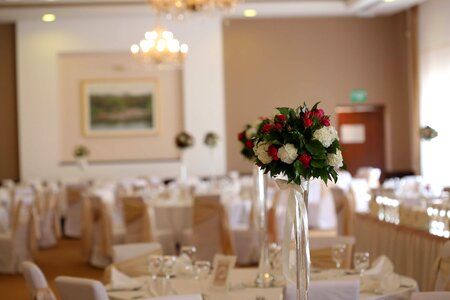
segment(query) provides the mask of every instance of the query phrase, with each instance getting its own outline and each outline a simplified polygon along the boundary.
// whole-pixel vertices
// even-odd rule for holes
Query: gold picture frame
[[[82,135],[89,137],[137,136],[154,135],[159,134],[159,81],[154,78],[120,78],[118,79],[93,79],[81,81],[81,109]]]

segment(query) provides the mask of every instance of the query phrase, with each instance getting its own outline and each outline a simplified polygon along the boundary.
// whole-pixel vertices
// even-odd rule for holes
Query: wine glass
[[[161,271],[163,260],[162,256],[158,255],[150,255],[148,258],[148,270],[151,276],[153,281],[155,281],[159,272]]]
[[[200,282],[200,286],[202,294],[203,293],[205,288],[204,287],[205,284],[204,283],[208,277],[211,267],[211,263],[208,261],[196,261],[195,264],[196,280],[197,278]]]
[[[196,247],[194,246],[182,246],[180,250],[180,255],[181,255],[185,254],[188,258],[189,257],[191,263],[193,264],[195,261],[195,255],[197,251]]]
[[[354,257],[354,261],[353,259],[355,270],[361,275],[359,276],[363,276],[364,271],[369,267],[369,257],[370,257],[368,252],[355,252]]]
[[[346,253],[347,245],[342,243],[339,243],[332,246],[332,258],[336,265],[336,269],[340,269],[342,261],[344,260]]]
[[[175,256],[165,255],[164,257],[163,255],[163,260],[162,269],[166,279],[171,279],[169,278],[173,275],[175,262],[176,262],[176,258]]]

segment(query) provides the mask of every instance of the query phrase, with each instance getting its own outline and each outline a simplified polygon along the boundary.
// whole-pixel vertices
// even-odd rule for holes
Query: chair
[[[228,222],[228,218],[224,208],[220,202],[220,195],[198,195],[194,198],[193,221],[193,225],[192,244],[197,247],[197,252],[196,256],[198,260],[207,260],[211,261],[216,253],[221,253],[227,255],[232,255],[234,252],[234,248],[232,244]]]
[[[372,167],[361,167],[357,169],[356,173],[355,178],[365,179],[367,182],[369,186],[369,188],[378,188],[380,184],[379,180],[381,175],[381,169]]]
[[[123,196],[121,198],[126,230],[125,242],[130,243],[151,242],[153,239],[150,219],[148,207],[141,196]]]
[[[100,281],[82,278],[71,277],[63,276],[59,276],[55,279],[55,283],[60,295],[62,300],[109,300],[106,290],[102,283]]]
[[[416,292],[412,293],[411,298],[411,300],[450,300],[450,292],[438,292],[434,291],[436,292]]]
[[[308,294],[310,300],[355,300],[359,299],[359,280],[325,280],[321,281],[311,281],[310,284]],[[289,284],[283,288],[283,300],[295,300],[296,286],[292,284]]]
[[[67,208],[65,224],[64,229],[64,234],[69,237],[76,238],[80,238],[81,234],[81,220],[82,200],[82,196],[85,191],[87,187],[85,184],[68,184],[65,189],[65,197],[67,204]]]
[[[162,246],[158,243],[152,242],[150,243],[138,243],[118,245],[113,246],[113,253],[112,257],[113,259],[113,263],[117,263],[148,253],[152,253],[156,251],[162,251]]]
[[[40,268],[32,262],[28,261],[25,261],[21,263],[22,268],[22,272],[32,296],[32,300],[57,300],[53,292],[49,287],[46,279]]]
[[[336,237],[310,237],[309,241],[311,260],[312,265],[316,267],[325,268],[334,268],[335,264],[332,258],[332,246],[339,243],[347,245],[346,255],[344,260],[341,264],[343,268],[350,268],[352,260],[353,247],[355,243],[355,238],[352,236],[338,236]]]
[[[353,216],[355,209],[355,205],[352,197],[349,196],[347,192],[343,189],[337,186],[331,186],[330,190],[334,200],[336,214],[337,216],[337,231],[338,235],[353,235]]]
[[[56,196],[54,192],[50,189],[46,189],[40,193],[41,197],[40,218],[40,225],[42,233],[42,237],[39,242],[39,248],[46,248],[51,247],[56,245],[61,235],[61,231],[59,219],[58,205]]]

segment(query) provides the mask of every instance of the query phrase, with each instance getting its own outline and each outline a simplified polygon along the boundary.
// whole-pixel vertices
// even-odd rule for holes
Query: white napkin
[[[379,257],[372,263],[372,267],[364,273],[361,283],[361,291],[366,292],[382,293],[394,291],[400,287],[400,276],[394,273],[394,268],[392,263],[388,257],[384,255]]]
[[[184,275],[193,275],[194,273],[194,269],[191,260],[188,255],[184,254],[181,254],[177,259],[175,263],[174,268],[175,274],[179,276]]]
[[[125,274],[121,272],[114,267],[112,267],[111,270],[111,278],[109,286],[109,290],[131,290],[136,289],[141,287],[142,285],[141,283],[131,278]]]

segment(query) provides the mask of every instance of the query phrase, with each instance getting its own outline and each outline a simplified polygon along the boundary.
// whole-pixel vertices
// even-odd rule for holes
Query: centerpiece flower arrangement
[[[261,122],[261,118],[257,120],[252,124],[246,124],[244,130],[238,134],[238,139],[242,146],[241,153],[244,157],[252,161],[255,159],[255,154],[253,150],[254,144],[254,140],[256,136],[258,128]]]
[[[85,146],[83,145],[79,145],[75,147],[73,151],[73,156],[76,160],[79,168],[81,169],[79,170],[84,170],[87,166],[87,158],[90,154],[90,150]]]
[[[254,163],[271,176],[283,175],[287,180],[277,180],[279,187],[285,189],[289,189],[289,196],[282,250],[283,254],[283,272],[286,278],[296,284],[296,299],[308,299],[308,293],[310,266],[309,245],[308,238],[307,209],[309,180],[317,177],[326,183],[330,180],[337,181],[338,177],[337,170],[343,166],[343,159],[336,129],[330,123],[330,117],[316,104],[310,108],[305,104],[295,109],[285,107],[277,108],[278,113],[271,117],[262,120],[258,127],[255,136],[251,141],[254,143],[253,150],[255,156]],[[294,231],[295,245],[295,269],[293,270],[290,263],[290,243],[293,230]]]
[[[431,140],[436,137],[437,137],[438,134],[436,130],[428,126],[424,126],[426,127],[421,127],[419,131],[420,138],[427,141]]]
[[[217,145],[219,138],[219,137],[216,133],[212,132],[208,132],[207,134],[206,132],[204,139],[204,143],[207,147],[211,148],[215,148]]]
[[[188,133],[184,131],[183,131],[176,135],[175,140],[175,144],[177,148],[181,150],[181,154],[180,173],[180,181],[183,185],[187,183],[188,176],[187,167],[185,161],[184,154],[184,150],[188,149],[194,145],[194,140],[193,136]]]

